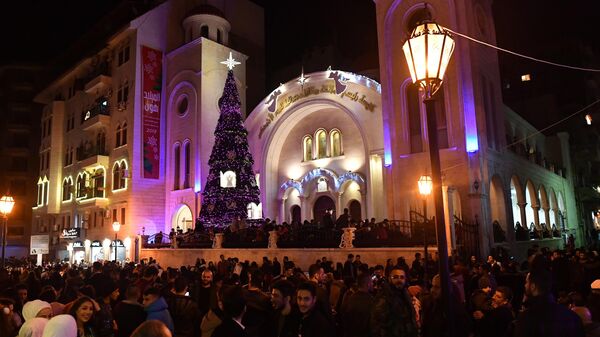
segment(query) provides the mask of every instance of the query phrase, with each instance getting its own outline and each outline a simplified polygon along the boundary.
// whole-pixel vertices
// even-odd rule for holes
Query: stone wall
[[[288,249],[170,249],[166,248],[160,249],[141,249],[140,254],[141,259],[152,257],[164,268],[169,266],[174,267],[178,267],[184,265],[194,265],[197,258],[204,258],[207,262],[212,261],[217,262],[222,253],[226,258],[233,257],[237,257],[241,260],[246,260],[260,262],[262,261],[262,257],[266,256],[271,260],[276,256],[281,263],[284,256],[288,256],[298,266],[305,270],[318,259],[324,257],[335,262],[344,262],[349,254],[360,255],[363,262],[373,266],[377,264],[385,265],[386,260],[391,257],[394,261],[399,257],[404,257],[409,265],[413,262],[415,252],[423,253],[423,249],[416,247],[410,247],[408,248],[359,248],[347,249],[325,248],[303,249],[294,248]],[[429,247],[429,252],[434,253],[437,249],[434,247]]]

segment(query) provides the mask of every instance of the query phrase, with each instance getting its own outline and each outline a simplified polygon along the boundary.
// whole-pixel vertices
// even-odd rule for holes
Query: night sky
[[[292,70],[280,71],[290,64],[305,64],[306,72],[325,69],[325,65],[312,66],[302,60],[302,54],[333,44],[338,48],[334,66],[353,71],[357,71],[378,65],[374,5],[372,0],[329,1],[313,0],[301,1],[302,6],[291,13],[287,1],[253,0],[265,8],[267,80],[266,90],[270,91],[273,86],[290,79]],[[498,45],[525,54],[558,62],[599,68],[600,35],[596,26],[600,18],[600,1],[555,1],[550,5],[544,1],[500,0],[493,3]],[[79,37],[112,9],[125,2],[114,0],[56,0],[52,1],[32,0],[11,1],[0,12],[0,30],[5,47],[0,55],[0,64],[22,62],[46,65],[63,52]],[[592,75],[563,70],[527,61],[499,53],[503,85],[517,82],[523,72],[531,72],[535,81],[527,91],[504,90],[505,101],[517,102],[525,96],[559,93],[560,104],[581,100],[587,101],[577,89],[579,85]],[[586,57],[587,50],[596,53],[595,58]],[[562,90],[569,86],[574,90]]]

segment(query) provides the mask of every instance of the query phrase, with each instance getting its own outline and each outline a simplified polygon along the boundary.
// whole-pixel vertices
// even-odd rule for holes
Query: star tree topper
[[[241,63],[236,61],[232,56],[232,52],[230,52],[229,55],[228,59],[219,63],[226,65],[229,70],[231,70],[237,65],[241,64]]]

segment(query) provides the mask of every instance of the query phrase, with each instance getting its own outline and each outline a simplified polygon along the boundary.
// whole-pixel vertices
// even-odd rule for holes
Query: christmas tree
[[[252,167],[254,162],[249,150],[247,138],[248,133],[244,126],[240,109],[240,101],[232,70],[229,69],[222,97],[219,100],[220,116],[214,133],[215,141],[209,161],[210,170],[204,190],[200,215],[200,219],[203,223],[215,225],[226,225],[238,218],[243,219],[247,218],[247,206],[251,203],[259,204],[259,189],[256,183],[255,175]]]

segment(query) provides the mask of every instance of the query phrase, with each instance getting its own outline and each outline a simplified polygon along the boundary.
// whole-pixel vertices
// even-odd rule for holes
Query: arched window
[[[206,25],[205,25],[201,27],[200,32],[201,37],[208,38],[209,34],[209,27]]]
[[[96,198],[104,198],[104,187],[105,175],[105,171],[103,168],[99,168],[97,169],[96,169],[92,177],[93,183],[93,197]]]
[[[190,159],[191,152],[190,147],[190,142],[186,142],[185,144],[184,142],[184,179],[183,188],[186,189],[190,187],[190,164],[191,166]]]
[[[340,156],[343,154],[342,147],[342,138],[341,134],[339,130],[332,130],[330,133],[330,140],[331,148],[330,152],[332,157]]]
[[[121,171],[120,180],[120,188],[125,189],[127,188],[126,179],[127,178],[129,178],[129,174],[126,161],[124,160],[122,160],[120,166],[120,173]]]
[[[63,182],[62,201],[70,201],[72,198],[72,184],[73,186],[72,178],[70,177],[66,178],[65,178]]]
[[[303,160],[306,161],[310,161],[313,159],[312,148],[313,144],[312,143],[312,136],[308,135],[304,137],[303,142]]]
[[[174,186],[174,190],[179,190],[180,185],[180,154],[181,150],[179,144],[176,144],[174,150],[174,156],[173,160],[174,164],[173,172]]]
[[[317,192],[327,192],[328,188],[327,186],[327,182],[326,178],[322,177],[321,176],[318,180],[317,187]]]
[[[77,183],[76,193],[76,197],[79,198],[83,198],[87,196],[87,173],[80,173],[77,178],[76,185]]]
[[[316,150],[317,158],[323,158],[327,157],[327,142],[325,130],[318,130],[315,135],[315,139],[317,143],[316,146]]]
[[[410,152],[413,153],[423,152],[422,131],[420,104],[419,89],[418,84],[407,84],[406,91],[406,105],[408,112],[408,122],[410,141]]]
[[[225,172],[220,172],[220,186],[223,188],[235,188],[236,186],[236,176],[235,172],[231,171],[227,171]]]
[[[121,189],[121,176],[122,174],[119,163],[117,162],[116,161],[113,167],[113,191]]]
[[[42,206],[43,204],[43,192],[44,186],[41,177],[39,177],[37,185],[38,189],[37,206]]]
[[[126,145],[127,143],[127,122],[123,122],[123,123],[121,127],[121,146]]]
[[[116,130],[115,143],[115,147],[120,147],[121,145],[121,127],[122,126],[118,125]]]

